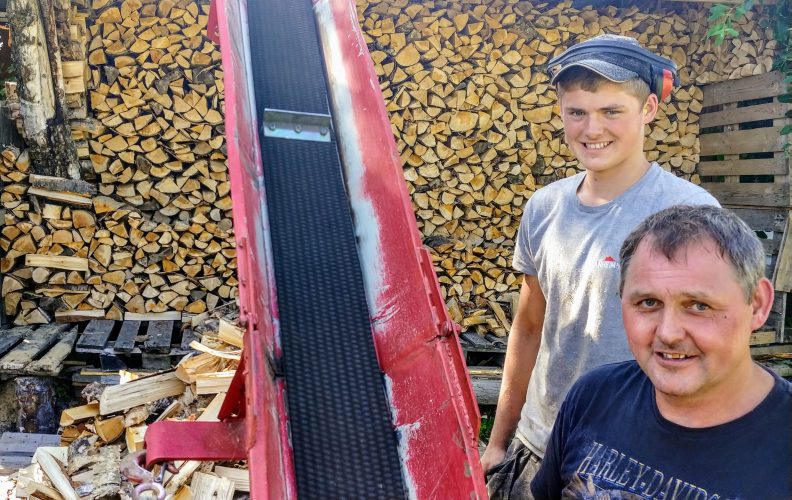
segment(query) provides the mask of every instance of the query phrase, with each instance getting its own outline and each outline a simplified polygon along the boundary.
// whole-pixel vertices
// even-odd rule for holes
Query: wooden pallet
[[[777,343],[790,340],[785,330],[787,311],[787,294],[792,288],[792,265],[779,259],[792,203],[792,179],[789,159],[783,151],[787,138],[779,134],[780,129],[792,122],[786,115],[792,108],[792,104],[781,102],[780,96],[786,93],[787,86],[781,73],[776,72],[708,85],[703,88],[703,109],[700,116],[700,154],[699,173],[702,177],[702,186],[715,196],[723,206],[730,208],[748,224],[762,240],[766,256],[766,276],[775,276],[776,285],[785,280],[785,285],[776,287],[776,299],[764,329],[775,330]],[[779,280],[779,267],[782,272]]]
[[[0,374],[11,375],[24,375],[55,376],[59,374],[63,366],[63,362],[70,354],[77,336],[77,326],[60,324],[50,324],[38,326],[33,325],[3,330],[0,334]]]
[[[778,133],[791,120],[784,115],[792,108],[788,103],[780,102],[779,97],[787,92],[783,74],[776,72],[708,85],[703,88],[703,109],[700,116],[700,154],[699,173],[703,178],[702,186],[713,194],[723,205],[777,208],[792,207],[792,197],[790,191],[789,160],[783,152],[786,139]]]
[[[0,435],[0,473],[5,475],[10,474],[30,464],[33,456],[37,448],[43,446],[60,446],[60,436],[53,434],[35,434],[7,432]]]
[[[483,336],[474,332],[464,332],[460,334],[460,344],[466,355],[469,353],[505,353],[508,340],[508,336],[504,337],[499,337],[489,334]]]
[[[117,321],[109,320],[91,320],[87,325],[78,338],[75,350],[78,353],[88,353],[127,358],[132,355],[143,355],[143,360],[161,360],[160,364],[169,362],[171,356],[181,356],[194,351],[188,346],[196,338],[190,329],[180,330],[180,322],[169,320],[146,321],[132,320]]]

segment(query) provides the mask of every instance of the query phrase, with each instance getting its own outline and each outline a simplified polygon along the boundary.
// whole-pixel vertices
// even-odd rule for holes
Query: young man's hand
[[[486,475],[490,469],[501,463],[505,458],[507,450],[505,447],[495,445],[495,444],[491,442],[487,446],[484,453],[481,456],[480,460],[484,474]]]
[[[484,473],[503,461],[518,424],[522,408],[525,402],[527,389],[532,371],[535,364],[540,344],[546,303],[536,276],[525,275],[519,298],[518,309],[515,314],[506,352],[503,375],[496,413],[488,445],[481,457],[481,463]]]

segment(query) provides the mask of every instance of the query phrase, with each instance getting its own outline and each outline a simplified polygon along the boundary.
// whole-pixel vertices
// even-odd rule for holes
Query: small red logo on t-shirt
[[[596,268],[601,269],[619,269],[619,264],[614,257],[610,256],[605,256],[602,260],[597,262]]]

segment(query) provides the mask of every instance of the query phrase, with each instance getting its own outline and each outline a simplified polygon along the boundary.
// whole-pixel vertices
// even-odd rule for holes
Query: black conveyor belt
[[[384,389],[383,376],[377,363],[351,215],[342,175],[336,144],[264,137],[260,132],[283,350],[282,368],[285,377],[298,497],[307,499],[356,498],[405,498],[395,434]],[[259,124],[265,108],[326,114],[328,110],[325,78],[314,17],[310,0],[255,0],[248,3],[252,68]]]

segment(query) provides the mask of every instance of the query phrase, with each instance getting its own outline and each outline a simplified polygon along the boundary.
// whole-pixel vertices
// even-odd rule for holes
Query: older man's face
[[[671,260],[652,248],[651,241],[644,240],[639,246],[627,271],[622,298],[622,311],[629,344],[635,358],[656,388],[657,396],[680,402],[726,397],[734,390],[749,371],[752,363],[749,347],[749,337],[752,331],[762,325],[767,314],[760,303],[767,298],[755,296],[769,293],[772,302],[772,290],[762,285],[749,304],[730,264],[721,255],[713,241],[694,242]]]

